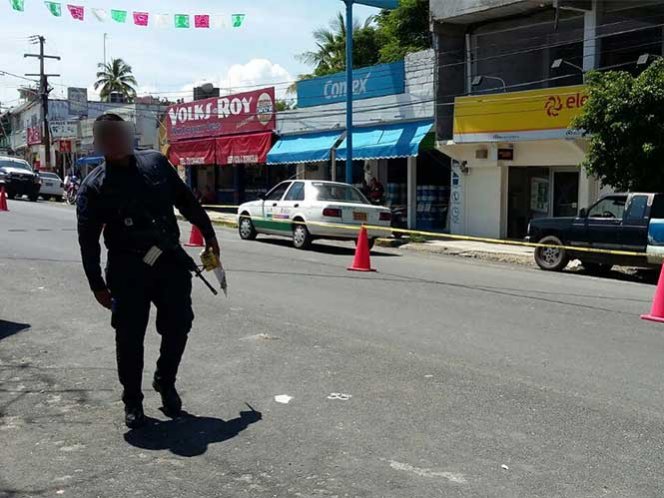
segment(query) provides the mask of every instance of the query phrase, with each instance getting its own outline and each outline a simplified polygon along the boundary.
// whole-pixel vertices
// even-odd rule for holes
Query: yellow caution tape
[[[646,257],[647,253],[641,252],[593,248],[589,247],[546,244],[522,241],[518,241],[481,237],[433,232],[380,226],[368,225],[364,225],[367,230],[380,231],[391,233],[399,233],[409,235],[416,235],[429,238],[477,242],[481,242],[491,244],[516,246],[534,248],[547,248],[558,249],[575,252],[589,253],[633,257]],[[302,222],[287,220],[258,217],[252,216],[252,220],[275,222],[276,223],[299,224],[333,228],[341,229],[351,231],[359,231],[361,225],[348,225],[335,223],[310,221]],[[203,206],[228,209],[237,209],[239,206]]]

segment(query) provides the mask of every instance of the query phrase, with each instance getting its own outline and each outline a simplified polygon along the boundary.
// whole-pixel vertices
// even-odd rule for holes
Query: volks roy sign
[[[248,133],[275,130],[275,92],[273,87],[264,89],[216,98],[205,99],[184,104],[178,104],[169,107],[166,112],[166,128],[169,141],[175,141],[196,138],[206,138],[227,135]]]

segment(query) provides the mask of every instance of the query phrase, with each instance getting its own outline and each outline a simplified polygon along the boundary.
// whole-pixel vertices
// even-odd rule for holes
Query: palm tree
[[[330,23],[329,28],[317,28],[313,33],[316,49],[312,51],[308,51],[298,56],[298,59],[307,64],[313,65],[315,69],[312,76],[320,76],[345,70],[346,25],[344,16],[340,11]],[[355,22],[353,28],[354,37],[361,42],[354,47],[355,66],[369,65],[376,62],[378,54],[374,47],[375,31],[373,24],[374,18],[369,16],[364,23]]]
[[[132,73],[132,67],[119,58],[111,59],[110,63],[105,64],[101,63],[98,66],[100,70],[97,74],[97,80],[94,85],[95,91],[101,86],[100,99],[105,102],[108,102],[112,93],[118,93],[122,95],[127,102],[131,102],[136,96],[136,91],[134,87],[138,84]]]

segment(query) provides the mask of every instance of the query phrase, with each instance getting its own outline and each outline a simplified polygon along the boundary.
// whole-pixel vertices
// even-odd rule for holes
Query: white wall
[[[463,179],[464,184],[463,215],[466,234],[475,236],[501,238],[501,214],[503,210],[503,203],[502,188],[504,181],[505,168],[495,167],[488,168],[473,168]]]

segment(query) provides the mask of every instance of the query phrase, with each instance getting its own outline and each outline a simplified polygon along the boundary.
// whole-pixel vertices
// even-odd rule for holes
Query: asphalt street
[[[147,338],[145,385],[147,414],[155,420],[145,429],[129,431],[124,427],[115,370],[114,343],[109,314],[97,306],[87,288],[79,260],[73,209],[62,205],[14,201],[0,216],[0,496],[5,497],[404,497],[664,497],[664,385],[664,326],[641,321],[638,315],[648,310],[655,286],[616,279],[601,279],[572,273],[550,274],[529,268],[380,249],[373,254],[374,275],[346,272],[353,255],[352,244],[317,245],[313,252],[296,251],[286,241],[266,238],[244,243],[231,229],[218,229],[230,285],[228,298],[212,296],[199,282],[194,285],[196,319],[178,383],[189,415],[172,421],[159,412],[158,396],[148,388],[159,343],[152,323]]]

